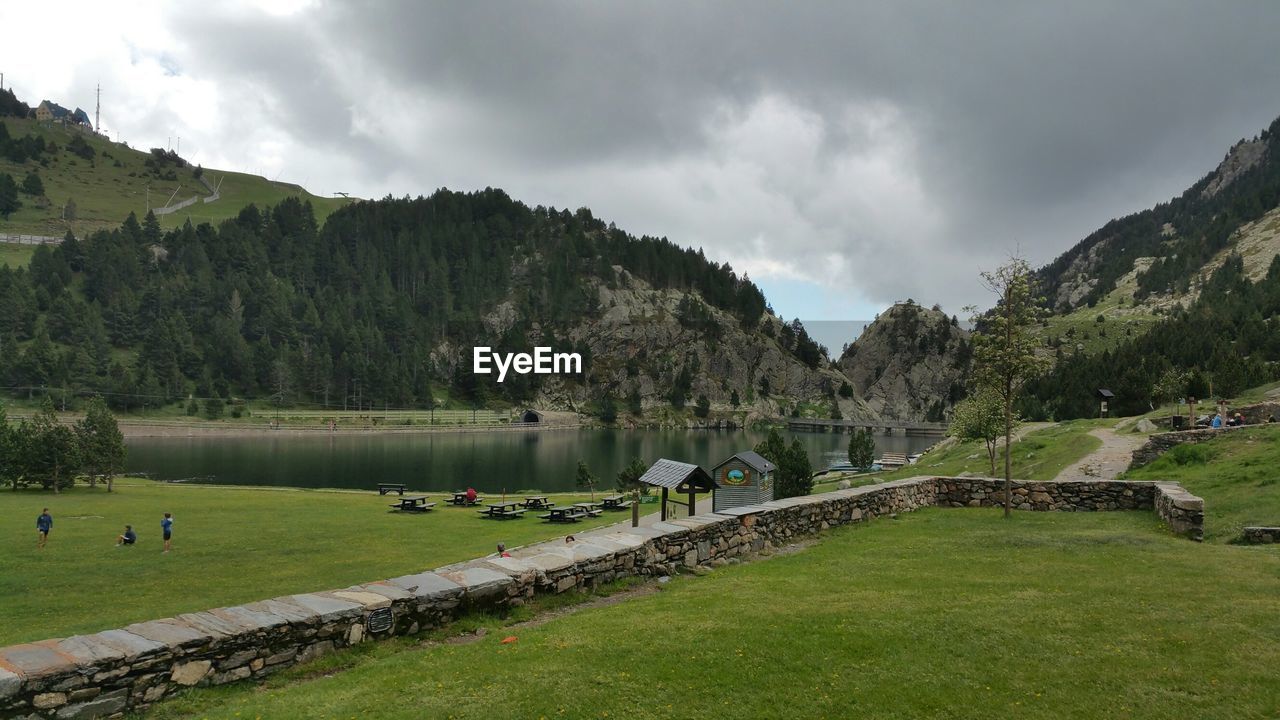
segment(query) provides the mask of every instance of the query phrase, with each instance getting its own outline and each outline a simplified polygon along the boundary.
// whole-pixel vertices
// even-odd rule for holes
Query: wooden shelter
[[[1110,390],[1105,388],[1099,388],[1096,392],[1096,396],[1100,402],[1100,417],[1107,417],[1109,410],[1109,402],[1113,400],[1115,397],[1114,393]]]
[[[774,497],[774,476],[776,466],[756,452],[748,451],[737,453],[713,468],[712,475],[719,491],[714,494],[713,507],[714,511],[771,501]]]
[[[688,503],[672,502],[687,505],[690,516],[696,514],[696,492],[712,492],[714,505],[716,485],[710,474],[698,465],[679,462],[666,459],[658,459],[639,479],[640,483],[655,487],[661,488],[661,520],[667,520],[667,509],[669,492],[688,495]]]

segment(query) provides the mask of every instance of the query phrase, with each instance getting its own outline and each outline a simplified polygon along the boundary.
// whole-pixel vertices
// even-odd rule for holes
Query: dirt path
[[[1072,481],[1104,479],[1109,480],[1113,479],[1127,468],[1132,458],[1132,452],[1146,440],[1143,435],[1119,434],[1109,428],[1092,429],[1089,434],[1101,440],[1102,446],[1076,463],[1065,468],[1055,477],[1055,481]]]

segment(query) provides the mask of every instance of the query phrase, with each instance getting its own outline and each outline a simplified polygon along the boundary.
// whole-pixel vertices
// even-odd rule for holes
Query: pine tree
[[[85,416],[77,425],[75,430],[84,472],[89,477],[91,486],[101,479],[106,479],[108,492],[112,492],[114,476],[123,471],[126,455],[126,450],[122,436],[115,419],[100,396],[94,396],[89,402]]]

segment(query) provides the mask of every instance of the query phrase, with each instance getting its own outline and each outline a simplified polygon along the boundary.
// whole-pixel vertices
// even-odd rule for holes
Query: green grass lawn
[[[512,547],[630,518],[625,512],[605,513],[601,518],[568,526],[546,524],[531,516],[505,521],[482,519],[475,510],[442,505],[422,516],[387,512],[395,496],[380,497],[375,493],[181,485],[132,480],[117,482],[115,493],[81,487],[56,495],[35,491],[0,491],[0,545],[8,550],[0,555],[1,645],[108,629],[134,622],[294,593],[331,589],[424,570],[493,552],[499,540]],[[34,520],[47,505],[56,521],[47,548],[36,550]],[[163,512],[174,513],[174,552],[162,555],[159,525]],[[137,547],[115,548],[114,541],[126,523],[134,525],[140,539]],[[555,496],[557,503],[584,501],[585,495]]]
[[[1013,476],[1020,479],[1051,480],[1064,468],[1076,462],[1101,446],[1101,441],[1088,434],[1091,429],[1113,425],[1114,419],[1101,420],[1092,419],[1063,422],[1031,432],[1012,446]],[[870,484],[923,475],[957,476],[966,473],[985,476],[992,475],[985,444],[979,441],[949,442],[923,455],[917,463],[889,472],[847,477],[853,485]],[[815,485],[815,492],[831,491],[842,477],[837,477]],[[1003,476],[1003,438],[997,448],[997,476]]]
[[[35,249],[35,245],[24,245],[13,243],[0,243],[0,265],[7,265],[12,269],[16,269],[20,267],[25,267],[30,260],[31,256]],[[4,228],[0,225],[0,232]]]
[[[0,157],[0,170],[20,181],[33,169],[42,177],[47,203],[26,195],[20,196],[23,206],[6,220],[0,220],[0,232],[60,236],[70,227],[81,238],[96,230],[118,227],[131,211],[142,217],[147,212],[149,187],[151,207],[165,206],[172,195],[175,203],[194,195],[207,196],[209,192],[192,176],[192,168],[175,169],[175,180],[162,180],[151,175],[143,163],[149,158],[148,148],[135,149],[94,135],[40,123],[33,119],[3,118],[11,136],[38,135],[57,144],[61,149],[42,164],[29,160],[21,165]],[[179,227],[190,218],[193,224],[218,221],[233,217],[249,203],[274,205],[287,196],[298,196],[312,202],[318,223],[348,200],[313,195],[296,185],[268,180],[260,176],[205,168],[205,176],[215,188],[221,179],[220,200],[207,204],[199,202],[180,211],[158,218],[164,228]],[[65,149],[74,135],[82,135],[96,152],[92,161],[75,156]],[[69,224],[61,218],[67,199],[75,200],[76,219]]]
[[[1172,480],[1180,483],[1191,492],[1205,499],[1205,540],[1219,542],[1230,541],[1238,536],[1242,527],[1259,525],[1270,526],[1280,525],[1280,425],[1259,425],[1224,433],[1221,438],[1202,444],[1177,446],[1150,464],[1127,473],[1123,477],[1130,479]]]
[[[365,646],[287,671],[262,686],[243,684],[187,693],[152,710],[155,718],[670,718],[923,718],[1272,718],[1280,714],[1280,603],[1280,551],[1188,542],[1160,531],[1151,513],[1018,513],[1006,523],[995,509],[931,509],[828,532],[817,544],[794,554],[719,569],[704,577],[679,577],[656,593],[564,616],[534,627],[506,628],[495,618],[476,618],[460,627],[484,624],[493,630],[475,642],[422,644],[417,638]]]

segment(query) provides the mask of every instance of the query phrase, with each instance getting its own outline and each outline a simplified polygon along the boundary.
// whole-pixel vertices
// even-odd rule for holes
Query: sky
[[[1280,4],[1269,0],[1077,2],[718,2],[339,2],[299,0],[158,3],[0,3],[0,71],[19,97],[33,105],[45,98],[93,111],[95,85],[102,83],[102,129],[136,147],[177,147],[192,162],[299,183],[318,195],[340,191],[367,198],[498,187],[530,205],[584,208],[636,235],[665,236],[751,276],[780,315],[812,321],[860,321],[907,297],[961,315],[963,306],[993,304],[977,277],[1016,254],[1037,265],[1048,262],[1110,219],[1168,200],[1215,167],[1232,144],[1265,128],[1280,112]]]

